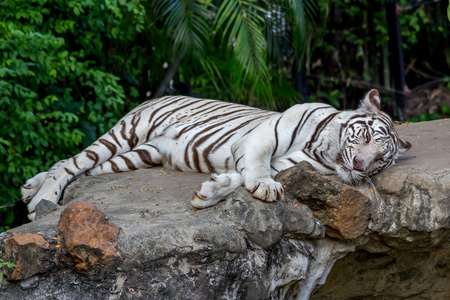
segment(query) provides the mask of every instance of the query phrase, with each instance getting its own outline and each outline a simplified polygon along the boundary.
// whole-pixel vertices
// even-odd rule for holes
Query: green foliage
[[[9,262],[5,262],[2,257],[3,255],[1,250],[0,252],[0,284],[3,280],[4,275],[1,271],[2,269],[6,267],[7,268],[14,268],[17,266],[13,263]]]
[[[83,47],[70,47],[66,39],[57,36],[65,33],[70,34],[75,31],[74,26],[77,22],[65,19],[56,13],[58,9],[45,8],[47,4],[54,5],[55,1],[38,1],[42,9],[25,1],[8,1],[3,3],[0,13],[0,92],[0,155],[6,159],[0,159],[0,204],[19,198],[19,187],[27,179],[48,168],[57,161],[75,154],[116,122],[125,97],[123,88],[120,84],[120,78],[104,70],[93,61],[89,60],[91,52],[98,51],[99,40],[79,36],[79,40]],[[93,3],[87,2],[67,2],[66,11],[78,15]],[[11,211],[7,211],[1,223],[6,227],[14,221]],[[44,23],[50,14],[52,20]]]
[[[447,16],[450,22],[450,1],[447,9]]]
[[[290,63],[285,61],[304,54],[312,36],[320,37],[319,33],[325,21],[316,17],[321,13],[326,15],[327,1],[264,1],[250,0],[246,1],[234,0],[215,1],[216,6],[200,0],[181,0],[177,1],[161,1],[157,6],[160,15],[165,15],[163,22],[175,49],[180,49],[185,56],[174,79],[179,82],[188,82],[198,96],[219,99],[275,109],[284,109],[298,102],[299,94],[292,88],[292,84],[283,84],[290,81]],[[184,30],[174,30],[182,22]],[[177,55],[172,55],[172,63],[177,63]],[[185,41],[186,45],[182,45],[178,40]],[[276,80],[282,75],[283,80]],[[202,84],[206,81],[209,86]],[[198,42],[187,42],[193,40]]]
[[[399,19],[399,20],[402,31],[402,36],[405,41],[403,45],[406,51],[413,46],[418,43],[421,32],[422,34],[421,28],[426,24],[430,23],[430,21],[426,14],[426,11],[423,9],[408,9],[403,12],[408,14],[406,18],[403,13]],[[405,1],[400,1],[400,4],[406,5],[408,3]]]
[[[422,113],[420,116],[416,117],[415,117],[408,119],[408,122],[421,122],[428,121],[437,120],[442,118],[441,115],[440,115],[436,113]]]
[[[265,21],[263,16],[267,14],[266,8],[256,5],[255,1],[242,1],[226,0],[219,10],[215,26],[216,30],[223,30],[224,33],[222,43],[234,48],[233,55],[231,59],[236,61],[235,68],[232,73],[235,77],[234,81],[238,82],[242,82],[251,87],[246,97],[250,97],[255,94],[266,101],[266,105],[273,101],[273,96],[270,81],[269,70],[266,61],[266,41],[262,31]],[[256,86],[261,88],[255,90]],[[264,3],[265,7],[269,3]]]
[[[416,117],[411,117],[413,118],[408,119],[408,122],[419,122],[436,120],[444,118],[449,118],[450,116],[450,107],[444,104],[442,104],[440,108],[440,111],[431,113],[427,112],[423,112],[423,113]]]
[[[336,108],[340,108],[341,105],[339,100],[343,98],[343,94],[340,90],[336,89],[332,90],[326,92],[324,91],[319,91],[317,95],[311,95],[308,100],[308,102],[319,102],[321,98],[322,99],[327,99],[327,102],[336,107]]]
[[[188,1],[178,0],[162,0],[157,3],[157,10],[164,20],[164,29],[171,37],[173,45],[173,50],[177,52],[193,52],[194,55],[201,56],[205,51],[205,43],[210,32],[208,21],[212,18],[211,10],[207,9],[214,6],[204,1],[192,0]]]

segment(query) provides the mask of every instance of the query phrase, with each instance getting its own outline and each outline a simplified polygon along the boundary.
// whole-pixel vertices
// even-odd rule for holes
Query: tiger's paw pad
[[[261,200],[265,202],[273,202],[277,200],[282,200],[284,197],[284,191],[281,183],[275,181],[271,179],[264,179],[262,180],[251,180],[246,182],[245,186],[247,190],[251,193],[253,197]]]

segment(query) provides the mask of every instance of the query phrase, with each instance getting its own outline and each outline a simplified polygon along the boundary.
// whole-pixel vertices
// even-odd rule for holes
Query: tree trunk
[[[396,106],[397,110],[397,117],[400,121],[404,121],[404,116],[403,111],[407,106],[407,100],[404,96],[403,90],[406,85],[404,62],[400,27],[396,8],[397,4],[396,0],[386,1],[385,5],[386,15],[388,25],[389,41],[390,63],[390,69],[394,82]]]
[[[165,93],[171,80],[172,80],[180,64],[183,59],[185,51],[183,51],[177,53],[172,63],[170,64],[164,77],[160,83],[153,97],[153,98],[157,98],[163,96]]]

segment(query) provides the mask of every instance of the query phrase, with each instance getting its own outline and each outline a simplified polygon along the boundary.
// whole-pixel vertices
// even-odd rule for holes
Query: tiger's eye
[[[365,138],[367,143],[369,143],[371,140],[371,136],[369,132],[366,132]]]

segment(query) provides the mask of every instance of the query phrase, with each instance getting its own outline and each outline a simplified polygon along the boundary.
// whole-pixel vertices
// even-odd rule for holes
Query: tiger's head
[[[340,133],[339,148],[336,160],[336,173],[345,181],[351,183],[358,183],[363,181],[369,177],[378,173],[394,164],[396,158],[407,151],[411,148],[411,144],[399,137],[395,129],[391,118],[380,110],[380,103],[379,92],[375,88],[366,94],[358,109],[349,115],[339,123],[340,127]]]

